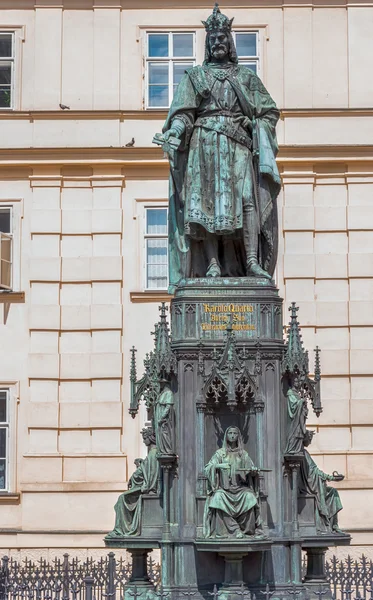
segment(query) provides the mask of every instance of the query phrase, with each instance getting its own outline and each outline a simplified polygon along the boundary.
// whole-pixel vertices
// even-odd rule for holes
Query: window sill
[[[18,505],[20,502],[20,495],[19,493],[15,493],[3,491],[0,491],[0,504],[13,504]]]
[[[24,303],[25,301],[25,292],[18,291],[14,291],[0,290],[0,303],[6,303],[4,304],[11,303]]]
[[[130,292],[130,298],[131,302],[136,303],[159,302],[170,302],[173,296],[169,294],[166,290],[150,290],[148,291],[138,291]]]

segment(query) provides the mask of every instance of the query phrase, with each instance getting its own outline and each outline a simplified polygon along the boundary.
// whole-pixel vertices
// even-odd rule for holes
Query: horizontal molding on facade
[[[133,120],[137,120],[144,121],[149,120],[154,121],[156,120],[165,121],[169,111],[160,109],[128,110],[24,110],[16,111],[0,109],[0,120],[9,120],[13,121],[23,120],[27,120],[31,122],[39,120],[51,120],[55,121],[64,120],[117,120],[121,122]],[[336,117],[373,117],[373,108],[369,107],[355,108],[344,107],[336,108],[315,108],[311,107],[295,108],[280,108],[281,119],[303,117],[310,118],[325,117],[329,118]]]
[[[116,10],[149,9],[153,10],[160,9],[183,9],[202,8],[211,9],[211,2],[208,0],[1,0],[0,9],[41,9],[45,8],[68,9],[118,9]],[[361,7],[372,6],[372,3],[365,3],[360,0],[335,0],[331,2],[328,0],[296,0],[293,3],[288,0],[225,0],[223,9],[262,8],[315,8]]]
[[[80,165],[115,167],[123,168],[122,175],[127,179],[127,169],[133,175],[138,168],[139,175],[144,174],[144,168],[150,169],[168,171],[168,162],[160,148],[150,147],[125,148],[120,147],[69,147],[71,148],[51,147],[47,148],[0,148],[0,170],[5,169],[5,177],[16,177],[17,173],[9,170],[14,167],[20,168],[29,167]],[[353,172],[344,170],[345,163],[373,163],[373,145],[280,145],[277,161],[280,166],[295,163],[303,163],[311,166],[318,163],[340,163],[339,171],[323,172],[317,175],[324,178],[329,177],[364,177],[361,171]],[[32,174],[25,170],[23,176],[29,178],[33,181],[45,181],[56,187],[62,185],[63,178],[60,173]],[[114,178],[108,174],[103,178],[95,175],[77,176],[66,176],[66,180],[90,180],[105,181],[109,182]],[[312,184],[314,175],[312,171],[307,173],[303,172],[286,173],[286,177],[307,177]],[[367,173],[373,175],[373,170]]]
[[[107,530],[41,530],[26,530],[11,528],[0,528],[0,535],[44,535],[42,536],[49,535],[105,535],[108,533]],[[368,529],[363,531],[369,531]]]
[[[57,492],[55,493],[64,492],[71,493],[78,492],[83,493],[92,492],[101,493],[118,492],[123,492],[124,482],[111,483],[107,482],[87,482],[65,481],[64,482],[48,483],[20,483],[20,491],[23,493],[46,493]],[[373,486],[373,480],[372,482],[372,488]]]
[[[116,491],[123,492],[123,483],[102,483],[74,482],[66,481],[68,482],[48,483],[20,483],[20,491],[23,493],[49,493],[58,492],[72,493],[76,492],[83,493],[91,492],[102,493],[108,493]],[[354,490],[373,489],[373,479],[346,480],[346,479],[341,482],[333,482],[333,486],[339,489],[348,490]]]
[[[159,291],[153,290],[155,291],[136,291],[130,292],[130,298],[131,302],[136,303],[159,302],[170,302],[173,297],[174,296],[169,294],[165,291]]]

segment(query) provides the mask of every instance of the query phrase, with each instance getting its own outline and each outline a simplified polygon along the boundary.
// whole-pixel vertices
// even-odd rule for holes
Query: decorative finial
[[[291,315],[288,330],[287,348],[285,354],[283,362],[283,371],[287,371],[292,374],[297,371],[301,374],[308,375],[308,357],[303,345],[300,327],[297,316],[298,308],[295,302],[292,302],[289,308]]]
[[[315,371],[314,380],[309,377],[309,361],[308,352],[304,347],[302,339],[301,330],[297,316],[298,308],[293,301],[289,309],[291,315],[288,330],[286,349],[282,365],[282,369],[283,375],[288,377],[290,381],[296,376],[300,381],[302,388],[310,400],[316,416],[319,416],[322,411],[320,395],[320,382],[321,376],[319,352],[319,348],[315,348]]]

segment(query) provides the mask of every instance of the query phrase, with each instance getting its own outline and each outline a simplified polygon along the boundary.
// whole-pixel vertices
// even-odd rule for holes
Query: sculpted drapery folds
[[[271,278],[276,264],[278,231],[276,199],[280,188],[280,179],[275,159],[278,150],[275,129],[279,114],[274,102],[258,77],[247,67],[239,65],[231,32],[232,21],[222,14],[216,5],[213,13],[205,23],[207,33],[205,63],[189,70],[183,77],[176,91],[163,132],[166,141],[176,137],[182,141],[178,149],[168,149],[171,169],[169,211],[169,289],[173,293],[179,281],[184,277],[255,276]],[[254,154],[258,163],[253,164],[253,139],[258,141]]]
[[[159,471],[159,464],[157,458],[157,449],[155,443],[155,435],[152,428],[146,428],[142,432],[144,442],[148,449],[148,453],[145,459],[136,461],[137,468],[130,478],[127,491],[120,495],[115,506],[116,519],[113,531],[108,534],[108,538],[136,535],[140,534],[142,510],[142,494],[157,493],[158,489]]]
[[[258,537],[263,537],[260,514],[259,505],[258,472],[248,454],[244,449],[240,430],[236,427],[229,427],[225,433],[222,448],[216,451],[205,468],[205,473],[208,483],[208,495],[206,501],[204,515],[204,537],[209,538],[225,538],[230,537],[241,538],[254,535]]]
[[[327,485],[326,481],[340,481],[344,479],[344,475],[334,472],[331,476],[320,470],[306,449],[312,441],[314,431],[307,430],[304,437],[304,458],[301,464],[300,475],[300,494],[314,494],[316,506],[316,527],[319,532],[324,533],[330,532],[339,534],[343,534],[338,525],[338,513],[343,508],[338,491],[334,488]]]
[[[175,440],[174,442],[175,428],[174,401],[174,395],[171,389],[169,381],[162,379],[161,382],[162,388],[154,407],[154,425],[155,429],[157,450],[160,455],[165,455],[169,456],[175,454]]]
[[[307,399],[303,396],[299,374],[295,374],[292,381],[292,384],[287,393],[288,411],[290,422],[288,433],[287,445],[284,454],[287,455],[295,455],[303,453],[303,447],[304,437],[306,433],[306,423],[308,412]]]

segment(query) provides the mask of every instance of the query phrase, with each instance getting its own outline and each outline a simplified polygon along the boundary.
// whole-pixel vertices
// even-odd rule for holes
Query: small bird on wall
[[[70,110],[70,107],[61,103],[60,102],[59,106],[61,110]]]
[[[133,147],[135,144],[135,138],[132,138],[132,140],[126,144],[125,143],[125,147]]]

